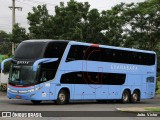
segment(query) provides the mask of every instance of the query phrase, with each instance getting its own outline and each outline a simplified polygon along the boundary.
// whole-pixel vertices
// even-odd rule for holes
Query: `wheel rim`
[[[128,95],[129,94],[125,93],[123,95],[123,101],[126,102],[128,101]]]
[[[138,95],[134,93],[132,97],[135,102],[138,100]]]
[[[63,102],[65,101],[65,95],[62,93],[60,93],[59,96],[60,101]]]

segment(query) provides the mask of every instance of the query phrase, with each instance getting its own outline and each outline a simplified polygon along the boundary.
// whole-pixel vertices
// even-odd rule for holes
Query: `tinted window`
[[[154,83],[155,78],[153,77],[147,77],[146,81],[152,83]]]
[[[61,78],[60,82],[66,84],[97,84],[112,85],[121,85],[125,83],[126,75],[124,74],[107,73],[106,73],[90,72],[70,72],[72,73],[67,73],[62,75]]]
[[[44,48],[45,50],[46,44],[45,42],[22,42],[18,47],[15,52],[14,59],[23,59],[21,60],[26,59],[33,59],[42,58],[43,54],[43,52]]]
[[[48,44],[46,50],[45,49],[45,53],[44,57],[47,58],[61,58],[64,52],[68,42],[52,42]]]
[[[69,53],[67,57],[66,62],[72,61],[75,60],[90,60],[94,61],[109,62],[121,63],[130,64],[147,65],[154,65],[155,63],[155,54],[148,53],[136,52],[131,51],[119,50],[107,48],[102,48],[90,46],[74,45],[72,46],[71,47]]]
[[[109,73],[107,74],[103,74],[103,84],[116,85],[120,85],[124,84],[126,76],[125,74]]]
[[[39,81],[42,82],[49,81],[47,80],[52,80],[54,78],[58,68],[60,62],[64,52],[66,48],[68,42],[50,42],[47,46],[44,56],[46,58],[59,58],[58,60],[53,62],[41,64],[41,69],[39,77]]]
[[[72,45],[74,46],[71,46],[69,53],[67,57],[66,62],[70,61],[79,60],[85,60],[100,61],[101,59],[101,55],[100,48],[96,47],[88,46]]]
[[[31,59],[48,58],[61,58],[68,43],[68,42],[55,41],[51,41],[49,42],[22,42],[18,47],[16,50],[14,57],[16,59],[22,59],[20,60],[27,59]]]
[[[71,46],[71,47],[68,54],[66,61],[67,62],[77,60],[83,60],[84,58],[85,50],[88,48],[85,46],[80,46],[75,45]]]

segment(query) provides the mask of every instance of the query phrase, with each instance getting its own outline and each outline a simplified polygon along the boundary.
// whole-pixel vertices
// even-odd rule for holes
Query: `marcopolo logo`
[[[17,64],[29,64],[29,61],[17,61]]]

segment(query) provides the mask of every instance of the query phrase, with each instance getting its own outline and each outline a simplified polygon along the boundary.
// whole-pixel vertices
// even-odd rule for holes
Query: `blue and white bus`
[[[140,50],[127,48],[115,47],[111,46],[94,44],[71,41],[61,40],[26,40],[21,43],[16,50],[13,58],[9,58],[5,60],[1,63],[2,71],[4,68],[5,62],[11,61],[11,67],[10,71],[8,84],[7,95],[9,99],[18,99],[31,100],[34,104],[38,104],[45,100],[50,100],[54,101],[58,104],[65,104],[72,100],[95,100],[99,101],[110,100],[120,100],[124,103],[131,102],[137,102],[142,99],[146,99],[153,98],[155,94],[156,78],[156,65],[157,61],[155,52],[151,51]]]

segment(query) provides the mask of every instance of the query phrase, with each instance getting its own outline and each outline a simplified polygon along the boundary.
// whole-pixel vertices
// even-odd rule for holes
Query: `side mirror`
[[[2,72],[4,69],[4,65],[7,61],[8,62],[12,60],[12,58],[8,58],[4,60],[1,62],[1,68]]]
[[[33,71],[37,71],[38,65],[41,63],[46,63],[53,62],[58,60],[58,58],[42,58],[44,59],[40,59],[34,62],[33,67]]]

